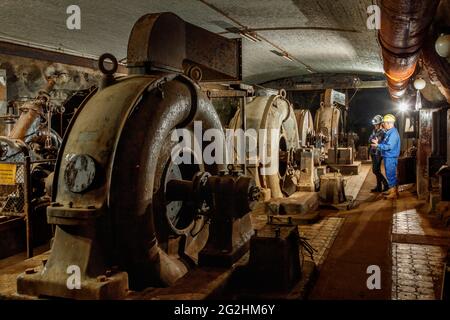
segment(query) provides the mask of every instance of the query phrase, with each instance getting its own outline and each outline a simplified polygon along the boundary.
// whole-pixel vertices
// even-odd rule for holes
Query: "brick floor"
[[[309,244],[316,250],[313,255],[313,260],[311,259],[309,255],[305,255],[305,260],[313,261],[315,262],[318,268],[320,268],[328,253],[343,223],[344,219],[335,217],[329,217],[331,218],[326,218],[315,224],[306,226],[299,226],[300,235],[308,239]]]
[[[371,169],[371,165],[367,164],[363,164],[361,167],[361,171],[360,174],[352,176],[346,176],[345,179],[346,182],[345,187],[345,192],[347,196],[351,196],[353,199],[357,199],[357,197],[365,181],[367,176]]]
[[[440,299],[440,283],[442,280],[442,273],[444,266],[445,251],[442,247],[424,245],[410,244],[392,243],[392,299],[397,300],[431,300]]]
[[[444,228],[439,220],[422,212],[425,207],[424,201],[419,201],[411,191],[415,189],[405,190],[397,201],[384,200],[379,195],[370,193],[370,189],[376,184],[373,174],[369,173],[357,198],[358,207],[352,211],[335,213],[335,217],[346,217],[339,232],[322,265],[317,282],[311,294],[309,299],[342,299],[359,300],[368,299],[387,300],[391,299],[400,300],[434,300],[440,298],[444,261],[447,249],[450,245],[450,232]],[[366,283],[368,276],[365,269],[370,265],[376,265],[380,267],[381,275],[381,290],[368,290]]]

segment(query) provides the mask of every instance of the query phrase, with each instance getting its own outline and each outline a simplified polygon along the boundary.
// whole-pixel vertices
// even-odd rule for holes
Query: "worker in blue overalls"
[[[377,184],[375,188],[370,191],[372,192],[384,192],[388,191],[388,183],[381,170],[382,164],[382,159],[381,150],[375,147],[370,146],[369,151],[372,162],[372,173],[376,176]],[[383,141],[385,132],[382,126],[383,124],[383,116],[377,115],[372,119],[373,131],[369,138],[369,146],[376,137],[379,141]]]
[[[396,118],[393,114],[389,114],[384,116],[383,121],[383,126],[386,131],[383,140],[379,141],[378,137],[372,140],[372,146],[380,150],[385,164],[386,176],[388,181],[389,189],[385,194],[387,199],[397,199],[399,195],[398,189],[397,172],[398,158],[400,154],[400,136],[398,131],[395,127]]]

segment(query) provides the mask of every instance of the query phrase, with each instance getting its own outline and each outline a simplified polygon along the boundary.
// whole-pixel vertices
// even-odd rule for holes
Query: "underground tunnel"
[[[160,309],[174,318],[183,316],[212,317],[220,315],[274,315],[284,308],[280,301],[449,300],[450,193],[450,0],[328,0],[240,1],[236,0],[104,1],[1,0],[0,5],[0,272],[0,300],[32,301],[125,300],[172,301]],[[219,306],[206,303],[211,301],[227,301]]]

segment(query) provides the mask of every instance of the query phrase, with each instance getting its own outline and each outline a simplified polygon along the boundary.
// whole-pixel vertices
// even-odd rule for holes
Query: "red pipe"
[[[382,49],[382,53],[384,62],[384,68],[388,83],[389,90],[393,98],[398,99],[402,97],[406,92],[408,86],[409,80],[413,75],[419,58],[422,47],[440,0],[380,0],[381,14],[381,29],[379,33],[379,38]]]

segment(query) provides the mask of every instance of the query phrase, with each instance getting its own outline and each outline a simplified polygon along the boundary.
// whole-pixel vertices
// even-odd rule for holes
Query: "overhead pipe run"
[[[425,0],[421,1],[409,0],[382,0],[380,4],[381,10],[381,29],[379,32],[379,38],[382,49],[385,73],[387,78],[389,91],[394,99],[399,99],[405,95],[410,79],[414,74],[421,51],[431,23],[436,12],[440,0]]]

